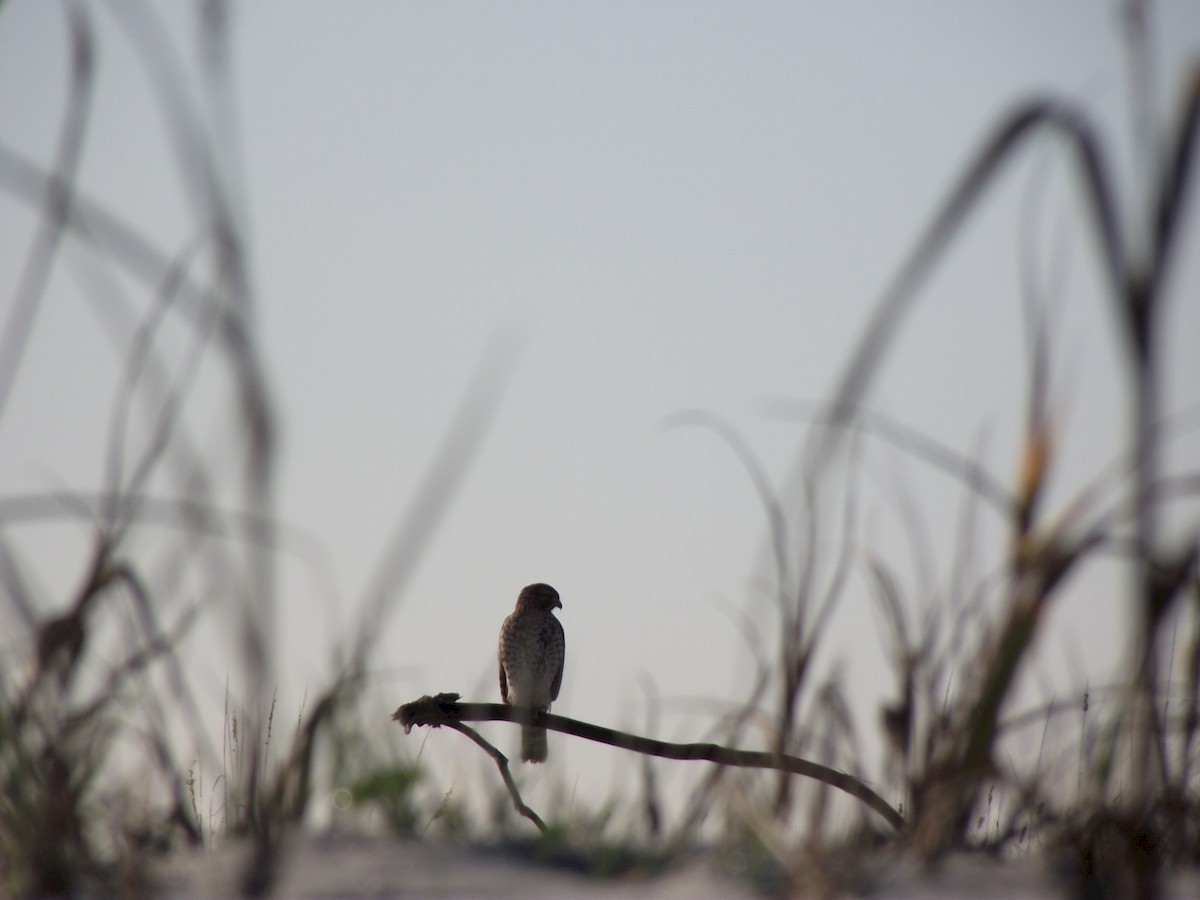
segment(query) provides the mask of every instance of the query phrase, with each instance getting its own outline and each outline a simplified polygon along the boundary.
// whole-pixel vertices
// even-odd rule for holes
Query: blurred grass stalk
[[[1184,223],[1200,112],[1200,66],[1191,71],[1173,129],[1161,144],[1147,107],[1152,98],[1145,4],[1127,3],[1135,140],[1141,151],[1147,214],[1122,215],[1104,143],[1085,110],[1055,98],[1035,98],[1012,111],[985,141],[884,293],[827,407],[808,413],[812,435],[798,461],[797,502],[790,506],[774,488],[747,442],[725,422],[704,413],[681,414],[672,424],[700,425],[716,433],[737,455],[765,509],[780,639],[777,659],[770,665],[757,654],[759,669],[774,674],[758,681],[728,736],[734,743],[743,724],[761,719],[762,703],[774,691],[779,701],[772,728],[775,752],[799,754],[821,731],[842,735],[853,762],[855,741],[828,688],[812,688],[810,671],[828,616],[844,587],[855,505],[853,486],[832,506],[827,497],[842,470],[852,472],[862,435],[882,437],[962,483],[973,498],[1000,512],[1010,536],[999,618],[987,624],[977,603],[963,596],[949,646],[941,622],[929,620],[917,637],[908,623],[898,581],[883,560],[868,555],[867,567],[892,647],[899,701],[884,708],[882,724],[903,782],[908,845],[927,861],[972,843],[972,823],[986,792],[989,815],[995,781],[1007,782],[1017,803],[995,846],[1026,837],[1028,828],[1054,825],[1060,839],[1085,845],[1086,867],[1106,855],[1095,843],[1113,822],[1126,849],[1112,855],[1140,870],[1134,889],[1151,892],[1158,867],[1200,854],[1200,833],[1181,823],[1200,812],[1189,778],[1194,774],[1200,676],[1200,522],[1175,547],[1164,540],[1162,526],[1166,504],[1197,495],[1198,473],[1167,481],[1160,474],[1161,445],[1169,429],[1161,411],[1159,320]],[[1083,220],[1098,241],[1101,266],[1115,316],[1117,353],[1130,392],[1130,444],[1115,471],[1101,473],[1065,507],[1049,515],[1043,508],[1044,490],[1055,460],[1055,423],[1051,407],[1048,317],[1030,304],[1026,427],[1014,482],[1010,488],[974,462],[868,410],[864,401],[926,279],[1003,168],[1033,139],[1045,133],[1059,139],[1083,189]],[[1139,624],[1126,649],[1129,665],[1117,715],[1105,732],[1075,809],[1051,813],[1059,802],[1038,783],[1021,785],[1001,775],[994,756],[1006,726],[1000,718],[1048,608],[1068,575],[1098,554],[1115,552],[1131,563],[1130,601]],[[1161,629],[1189,590],[1194,600],[1183,724],[1174,727],[1165,714],[1172,685],[1162,683]],[[761,819],[747,818],[747,795],[736,793],[734,818],[766,836],[790,820],[793,779],[783,778]],[[709,805],[722,775],[718,771],[700,787],[694,810]],[[970,651],[961,646],[969,614],[977,620]],[[824,820],[823,796],[818,791],[809,826]],[[840,543],[827,540],[838,520],[844,529]],[[819,548],[842,547],[830,564]],[[1128,748],[1123,775],[1117,764],[1121,746]],[[988,591],[957,580],[971,596]],[[951,692],[954,667],[963,666],[963,676]],[[1081,733],[1080,762],[1089,736]],[[1174,747],[1181,763],[1168,764]],[[807,839],[821,840],[816,826]]]
[[[1135,134],[1135,142],[1148,146],[1144,170],[1150,207],[1148,234],[1137,231],[1142,217],[1119,215],[1115,187],[1101,139],[1086,113],[1069,102],[1039,98],[1020,107],[997,128],[961,178],[884,295],[848,365],[832,403],[831,424],[810,444],[807,462],[813,472],[824,473],[842,446],[878,369],[916,301],[922,283],[1004,164],[1037,134],[1050,133],[1064,141],[1083,189],[1086,217],[1098,241],[1118,333],[1118,358],[1124,357],[1131,398],[1132,482],[1125,511],[1098,508],[1103,485],[1077,499],[1055,521],[1042,516],[1039,503],[1053,456],[1044,335],[1035,335],[1024,451],[1016,484],[1007,503],[1012,536],[1007,599],[1000,624],[982,638],[975,677],[940,718],[948,725],[924,771],[913,774],[912,843],[919,854],[929,858],[963,842],[986,779],[993,777],[1000,712],[1049,602],[1065,576],[1098,548],[1120,547],[1132,562],[1136,580],[1131,596],[1141,626],[1134,638],[1122,726],[1112,733],[1109,759],[1121,732],[1130,738],[1129,787],[1120,800],[1129,821],[1143,828],[1165,796],[1190,797],[1189,785],[1173,780],[1167,763],[1168,725],[1158,713],[1167,700],[1158,680],[1164,663],[1159,646],[1161,626],[1189,584],[1195,589],[1198,532],[1187,534],[1181,548],[1166,546],[1162,537],[1163,508],[1172,498],[1171,486],[1160,477],[1161,444],[1166,428],[1161,416],[1159,320],[1171,264],[1178,249],[1200,115],[1200,68],[1192,71],[1174,129],[1162,147],[1153,142],[1155,132]],[[1183,749],[1191,749],[1195,715],[1191,712]],[[1136,20],[1146,12],[1142,4],[1130,4],[1125,12]],[[1130,37],[1134,43],[1146,35],[1143,21]],[[1136,83],[1133,94],[1148,104],[1146,92]],[[1091,774],[1105,781],[1113,773],[1103,770]],[[1145,127],[1146,117],[1134,115],[1135,125]]]
[[[230,5],[218,0],[197,3],[202,85],[194,97],[183,65],[153,7],[120,3],[106,8],[136,51],[157,99],[195,215],[195,234],[173,256],[78,189],[77,180],[92,105],[97,33],[89,4],[64,3],[72,78],[55,161],[46,170],[0,143],[0,187],[39,211],[39,223],[0,341],[0,416],[19,379],[20,363],[63,248],[79,251],[91,267],[88,290],[124,364],[110,425],[103,491],[3,498],[3,525],[66,515],[93,530],[91,557],[80,588],[64,606],[34,592],[15,544],[0,529],[0,576],[7,601],[25,628],[33,654],[6,657],[0,673],[0,895],[144,890],[145,866],[129,865],[147,845],[170,845],[178,828],[193,845],[212,840],[215,815],[223,833],[249,835],[255,846],[240,887],[250,895],[269,891],[278,861],[280,829],[302,821],[312,792],[317,745],[351,739],[339,730],[366,681],[368,660],[385,620],[483,439],[513,370],[519,342],[500,334],[484,358],[418,495],[407,509],[386,549],[340,672],[301,718],[283,763],[267,769],[274,715],[275,556],[295,535],[275,520],[276,440],[272,396],[259,351],[251,263],[241,199],[234,90],[228,75]],[[219,754],[205,728],[179,650],[201,611],[214,604],[229,616],[240,663]],[[203,377],[202,362],[214,360],[231,398],[224,427],[238,456],[233,486],[199,452],[188,424],[188,400]],[[206,828],[193,754],[221,771],[212,787]],[[172,529],[152,553],[137,543],[146,526]],[[118,275],[144,285],[149,302],[126,295]],[[201,596],[165,627],[162,618],[179,607],[178,593]],[[133,414],[145,415],[143,446],[132,450]],[[174,748],[181,723],[194,748],[182,756]],[[168,809],[145,781],[149,772],[166,790]],[[129,749],[145,758],[128,781]],[[183,354],[167,340],[189,333]]]

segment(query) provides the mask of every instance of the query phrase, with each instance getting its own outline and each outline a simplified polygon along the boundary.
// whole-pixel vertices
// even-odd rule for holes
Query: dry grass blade
[[[419,489],[386,544],[380,563],[366,590],[365,605],[352,655],[353,666],[363,665],[397,596],[432,538],[453,496],[479,450],[515,369],[519,346],[513,335],[501,335],[494,339],[474,373],[465,395],[436,453],[435,458]]]
[[[778,400],[770,405],[770,412],[786,419],[836,427],[846,421],[848,415],[863,433],[875,436],[961,483],[988,503],[999,514],[1008,516],[1014,507],[1015,501],[1003,481],[978,462],[898,419],[861,404],[840,409],[834,406]]]
[[[762,464],[742,435],[727,422],[712,414],[699,411],[690,411],[670,416],[665,423],[668,427],[679,427],[688,426],[705,428],[717,434],[737,456],[750,480],[767,516],[777,582],[779,591],[786,590],[791,582],[789,568],[789,533],[785,510]]]
[[[75,177],[79,167],[91,109],[95,61],[95,49],[91,23],[80,6],[72,4],[67,6],[71,48],[71,86],[60,132],[52,178],[47,180],[41,193],[42,215],[39,232],[25,261],[25,266],[0,341],[0,421],[6,407],[66,225],[72,215]]]
[[[175,260],[128,222],[53,171],[48,173],[41,167],[0,142],[0,183],[13,198],[36,208],[48,192],[69,192],[71,204],[64,212],[63,229],[86,246],[96,248],[101,254],[114,260],[143,286],[154,289],[166,283],[175,265]],[[219,306],[220,298],[214,290],[193,279],[185,279],[178,287],[177,309],[193,324],[202,328],[209,327],[214,309]]]
[[[1186,205],[1191,184],[1197,138],[1200,131],[1200,66],[1192,72],[1185,94],[1183,105],[1174,140],[1169,142],[1169,158],[1159,186],[1154,225],[1154,249],[1148,272],[1152,281],[1147,291],[1154,296],[1166,276],[1178,239],[1180,218]]]
[[[853,526],[853,480],[849,484],[842,525],[845,535],[831,575],[821,597],[816,597],[818,518],[815,508],[816,497],[807,477],[800,480],[804,498],[805,527],[798,529],[800,546],[799,559],[792,566],[793,542],[785,507],[781,497],[771,483],[761,462],[740,433],[719,417],[708,413],[692,411],[670,417],[666,424],[696,426],[711,430],[733,450],[750,479],[766,514],[775,573],[774,591],[780,622],[780,641],[777,660],[780,689],[774,751],[782,755],[792,752],[797,740],[796,731],[797,711],[814,651],[839,596],[849,569],[851,543],[848,538]],[[776,791],[775,812],[779,818],[786,816],[791,804],[791,778],[781,777]],[[756,707],[762,689],[756,689],[750,703]],[[698,796],[707,796],[713,787],[711,782]]]
[[[1110,283],[1119,294],[1126,282],[1126,261],[1115,204],[1110,191],[1110,179],[1100,143],[1090,122],[1080,111],[1068,104],[1039,99],[1022,106],[997,128],[956,185],[880,300],[843,374],[831,404],[834,425],[844,424],[852,417],[917,296],[917,291],[965,218],[990,185],[999,170],[1025,139],[1042,129],[1061,134],[1070,142],[1081,174]],[[840,428],[834,427],[810,449],[817,470],[827,464],[839,441]]]

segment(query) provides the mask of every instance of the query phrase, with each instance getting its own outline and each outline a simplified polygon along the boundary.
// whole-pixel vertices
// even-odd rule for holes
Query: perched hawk
[[[565,638],[563,628],[553,613],[553,608],[562,608],[558,592],[548,584],[538,583],[527,586],[519,593],[514,612],[506,618],[501,628],[498,645],[499,677],[501,697],[505,703],[542,712],[548,711],[551,703],[557,698],[562,682],[565,654]],[[548,752],[546,729],[522,724],[521,733],[521,756],[524,761],[538,763],[546,760]]]

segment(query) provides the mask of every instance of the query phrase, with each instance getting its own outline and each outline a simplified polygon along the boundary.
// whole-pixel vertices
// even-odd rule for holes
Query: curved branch
[[[668,759],[683,760],[704,760],[727,766],[784,771],[814,779],[844,792],[866,804],[897,830],[903,829],[906,820],[876,793],[854,776],[801,758],[775,753],[734,749],[710,743],[679,744],[649,739],[562,716],[546,713],[534,715],[538,726],[622,749]],[[392,717],[408,732],[415,726],[438,727],[444,725],[461,730],[461,723],[467,721],[506,721],[520,724],[529,720],[529,710],[495,703],[458,703],[459,694],[444,693],[434,696],[425,696],[398,708]]]

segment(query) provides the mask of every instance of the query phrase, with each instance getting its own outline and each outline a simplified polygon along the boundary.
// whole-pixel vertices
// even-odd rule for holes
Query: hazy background
[[[616,727],[645,728],[645,679],[662,695],[660,737],[702,739],[720,701],[744,699],[752,667],[733,612],[748,609],[774,651],[761,506],[735,458],[711,433],[662,427],[666,416],[694,408],[722,415],[739,428],[782,486],[806,434],[805,423],[779,414],[778,402],[826,398],[880,292],[987,131],[1019,100],[1044,91],[1083,105],[1102,133],[1132,223],[1142,196],[1130,140],[1122,21],[1117,3],[501,4],[257,2],[232,5],[236,122],[227,127],[229,156],[240,160],[261,339],[281,424],[277,514],[312,538],[280,554],[279,715],[288,722],[329,676],[391,531],[419,486],[474,370],[497,334],[519,335],[521,352],[494,428],[383,633],[377,658],[380,730],[396,704],[439,689],[495,701],[495,636],[521,585],[546,580],[561,591],[569,654],[557,712]],[[870,396],[870,404],[1013,477],[1028,366],[1020,303],[1031,292],[1054,311],[1052,398],[1062,440],[1048,507],[1053,510],[1126,448],[1127,421],[1107,294],[1097,281],[1093,242],[1061,144],[1041,139],[1021,153],[954,241]],[[86,252],[68,241],[42,306],[0,430],[0,494],[98,488],[120,368]],[[85,4],[98,30],[98,82],[79,184],[173,255],[193,236],[193,211],[157,101],[117,4]],[[895,561],[914,609],[931,607],[951,567],[962,489],[895,450],[873,444],[862,460],[859,544]],[[44,165],[51,157],[67,93],[68,53],[61,5],[13,0],[0,8],[0,141]],[[1125,629],[1119,569],[1088,568],[1048,619],[1026,696],[1042,700],[1112,679]],[[1164,321],[1169,412],[1191,409],[1193,428],[1168,448],[1175,469],[1200,459],[1194,416],[1200,396],[1200,281],[1193,200]],[[819,675],[838,674],[869,743],[876,743],[877,704],[891,684],[869,591],[855,574],[819,661]],[[49,608],[59,609],[84,575],[87,528],[61,523],[8,525]],[[1184,71],[1200,50],[1200,5],[1182,0],[1154,6],[1154,114],[1171,126]],[[187,652],[219,733],[225,678],[238,672],[228,617],[210,616]],[[551,757],[566,790],[600,797],[621,765],[619,755],[552,737]],[[0,191],[0,315],[13,296],[37,215]],[[227,398],[216,376],[202,382],[189,408],[189,424],[219,473],[237,436],[205,429]],[[192,5],[152,4],[200,95]],[[911,501],[923,510],[933,579],[922,586],[896,510]],[[446,786],[481,762],[460,736],[438,733],[405,739],[452,762]],[[980,569],[1002,557],[996,529]],[[14,624],[5,652],[27,640]],[[516,737],[493,729],[506,750]]]

